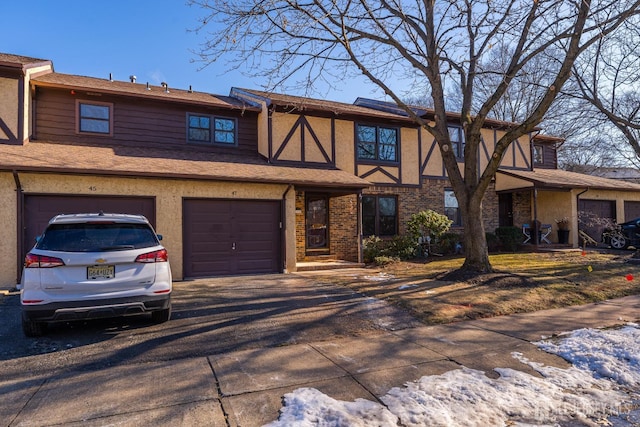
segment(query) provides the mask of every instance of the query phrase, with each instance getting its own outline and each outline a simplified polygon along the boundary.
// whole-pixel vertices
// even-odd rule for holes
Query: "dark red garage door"
[[[614,221],[616,217],[615,201],[581,199],[579,202],[579,209],[580,229],[584,231],[596,241],[600,243],[602,232],[606,226]]]
[[[625,201],[624,203],[625,217],[625,222],[633,220],[637,218],[640,218],[640,202],[636,201]]]
[[[281,272],[281,201],[247,200],[185,199],[183,203],[184,269],[184,277],[204,277],[208,276],[271,273]]]
[[[37,195],[25,195],[24,208],[23,256],[34,245],[36,236],[43,232],[49,220],[57,214],[82,213],[96,213],[102,210],[107,213],[143,214],[155,227],[155,199],[151,197],[90,196]]]

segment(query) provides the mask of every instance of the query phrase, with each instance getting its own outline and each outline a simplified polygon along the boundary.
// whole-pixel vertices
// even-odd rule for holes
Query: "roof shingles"
[[[573,188],[585,188],[626,191],[640,191],[640,184],[604,178],[578,173],[554,169],[537,169],[532,171],[524,170],[500,170],[497,172],[510,176],[516,177],[532,183],[538,187],[570,189]]]
[[[370,186],[368,182],[342,170],[330,169],[288,167],[271,165],[259,158],[249,158],[191,151],[117,146],[112,147],[92,146],[39,142],[31,142],[25,145],[3,145],[0,160],[0,170],[8,171],[66,173],[194,179],[228,181],[306,185],[333,188],[361,189]]]

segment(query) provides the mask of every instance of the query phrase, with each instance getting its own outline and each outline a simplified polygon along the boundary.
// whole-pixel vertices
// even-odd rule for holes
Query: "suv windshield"
[[[75,223],[73,224],[51,224],[36,245],[36,249],[70,252],[95,252],[112,251],[152,247],[159,244],[154,232],[150,227],[144,224],[108,223]]]

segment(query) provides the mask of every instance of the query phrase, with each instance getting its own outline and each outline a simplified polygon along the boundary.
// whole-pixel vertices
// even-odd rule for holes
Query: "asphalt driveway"
[[[52,371],[89,370],[126,364],[173,360],[245,350],[335,339],[342,336],[356,336],[376,330],[392,331],[418,326],[418,322],[406,313],[379,300],[362,296],[347,288],[325,283],[311,276],[293,275],[265,275],[204,279],[174,283],[172,319],[165,324],[155,325],[146,317],[93,321],[84,323],[53,325],[45,336],[36,339],[23,337],[20,325],[19,295],[14,294],[0,298],[0,358],[5,379],[16,378],[28,372],[34,375]],[[342,270],[334,274],[357,274],[356,270]]]
[[[637,295],[596,304],[442,325],[424,326],[403,312],[379,300],[367,298],[342,287],[324,282],[321,275],[277,275],[210,279],[175,283],[174,314],[169,322],[155,326],[149,319],[135,318],[55,326],[45,338],[25,339],[20,329],[18,295],[0,297],[0,373],[0,420],[7,426],[154,426],[199,425],[227,427],[261,426],[278,418],[283,395],[301,387],[311,387],[336,399],[349,402],[357,399],[376,400],[391,388],[427,375],[437,375],[465,366],[497,379],[496,367],[517,369],[539,376],[531,367],[510,356],[517,351],[529,360],[549,366],[567,367],[567,361],[538,349],[531,341],[582,327],[604,327],[637,320],[640,299]],[[367,276],[368,270],[342,270],[331,274]]]

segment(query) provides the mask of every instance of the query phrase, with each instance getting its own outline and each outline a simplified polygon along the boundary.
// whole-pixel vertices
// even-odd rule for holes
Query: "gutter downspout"
[[[281,213],[281,240],[283,243],[281,246],[281,252],[283,272],[288,272],[287,267],[287,260],[286,255],[287,255],[286,224],[286,197],[290,190],[294,187],[293,184],[289,184],[287,188],[284,192],[282,196]]]
[[[21,281],[22,267],[23,262],[22,258],[24,255],[24,226],[23,222],[24,200],[24,193],[17,170],[13,170],[12,172],[16,187],[17,202],[16,211],[17,215],[16,228],[17,243],[16,262],[16,282],[18,285]]]
[[[359,248],[358,249],[358,263],[363,263],[363,235],[362,228],[363,230],[362,221],[362,216],[361,212],[362,208],[362,190],[360,190],[357,195],[357,228],[358,244]]]
[[[533,222],[531,230],[532,234],[533,240],[534,245],[539,245],[539,230],[537,212],[537,205],[538,201],[537,199],[538,193],[538,189],[534,184],[533,197],[533,210],[534,208],[533,217]]]

